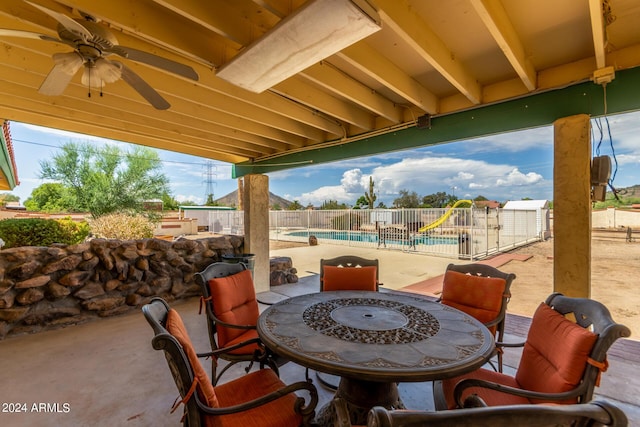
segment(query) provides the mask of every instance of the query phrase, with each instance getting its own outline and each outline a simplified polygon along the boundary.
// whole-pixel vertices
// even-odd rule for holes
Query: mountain
[[[617,188],[618,194],[621,199],[640,199],[640,183],[632,186],[624,188]],[[613,195],[611,191],[607,191],[607,199],[613,199]]]
[[[238,190],[234,190],[234,191],[222,197],[215,200],[216,203],[223,206],[238,207]],[[292,202],[270,192],[269,193],[269,206],[272,207],[277,205],[282,209],[287,209],[288,206],[292,204]]]

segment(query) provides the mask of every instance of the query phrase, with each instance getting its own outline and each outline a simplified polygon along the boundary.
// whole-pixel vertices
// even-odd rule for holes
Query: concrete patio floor
[[[181,409],[170,415],[170,409],[178,394],[162,353],[151,348],[152,331],[140,312],[42,333],[8,338],[0,342],[0,378],[1,390],[0,426],[175,426],[180,424]],[[640,426],[640,374],[640,342],[622,340],[614,345],[609,357],[610,367],[597,391],[598,397],[614,401],[627,413],[631,426]],[[307,267],[297,261],[293,264],[302,272],[299,283],[274,287],[270,292],[259,294],[259,301],[272,302],[295,295],[317,291],[319,284],[317,272],[319,261],[317,254]],[[194,344],[199,351],[206,351],[209,347],[204,315],[198,316],[199,299],[194,298],[172,304],[183,317]],[[407,408],[433,410],[431,383],[402,383],[400,387],[401,396]],[[510,315],[507,324],[509,341],[522,341],[527,331],[529,318]],[[281,370],[281,376],[286,383],[304,379],[304,368],[288,362]],[[399,265],[395,270],[403,271],[403,277],[382,276],[382,280],[391,283],[406,282],[405,286],[425,280],[419,274],[412,277]],[[435,267],[425,260],[417,265],[415,260],[409,261],[416,273],[427,268],[443,269],[451,260],[435,260]],[[511,351],[504,357],[510,370],[517,365],[520,353]],[[331,400],[332,394],[318,385],[322,405]],[[244,374],[240,368],[227,373],[227,379]],[[386,257],[386,253],[377,252],[377,257]],[[349,248],[348,253],[358,252]],[[15,412],[16,407],[25,411]]]

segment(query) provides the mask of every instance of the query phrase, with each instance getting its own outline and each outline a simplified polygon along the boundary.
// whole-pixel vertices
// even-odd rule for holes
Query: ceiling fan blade
[[[71,18],[65,15],[47,8],[31,2],[27,0],[23,0],[27,3],[52,17],[68,30],[77,36],[85,40],[89,40],[93,37],[92,33],[79,23]]]
[[[61,64],[56,64],[39,87],[38,92],[45,95],[54,96],[61,95],[64,91],[72,79],[73,75],[68,73]]]
[[[146,82],[134,72],[123,64],[116,61],[110,61],[114,64],[121,68],[121,78],[134,89],[154,107],[159,110],[165,110],[169,108],[170,104]]]
[[[133,48],[121,46],[115,46],[112,52],[131,60],[147,64],[163,70],[168,71],[174,74],[188,78],[197,81],[199,77],[196,71],[191,67],[162,57]],[[126,52],[126,56],[122,54]]]
[[[56,38],[43,34],[28,31],[7,29],[0,28],[0,37],[16,37],[34,39],[57,42],[61,43],[65,43],[65,42]]]

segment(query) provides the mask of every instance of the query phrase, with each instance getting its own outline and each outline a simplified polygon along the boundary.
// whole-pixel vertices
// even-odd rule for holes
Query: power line
[[[33,145],[46,147],[58,149],[62,149],[63,147],[55,145],[35,142],[12,138],[12,141],[24,143],[29,145]],[[176,164],[195,165],[206,165],[208,162],[188,162],[180,161],[166,160],[160,159],[160,163]],[[126,155],[124,156],[117,156],[121,158],[130,157],[134,157],[147,160],[152,160],[145,157]]]

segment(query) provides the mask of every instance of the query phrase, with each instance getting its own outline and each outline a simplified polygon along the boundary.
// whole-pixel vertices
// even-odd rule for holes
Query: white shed
[[[516,224],[520,224],[518,227],[526,226],[527,222],[522,220],[518,221],[515,220],[518,211],[536,211],[536,232],[544,239],[549,238],[551,233],[549,202],[546,200],[520,200],[518,201],[509,201],[503,206],[504,231],[508,233],[511,228],[512,231]],[[519,234],[518,231],[514,231],[515,234]]]

